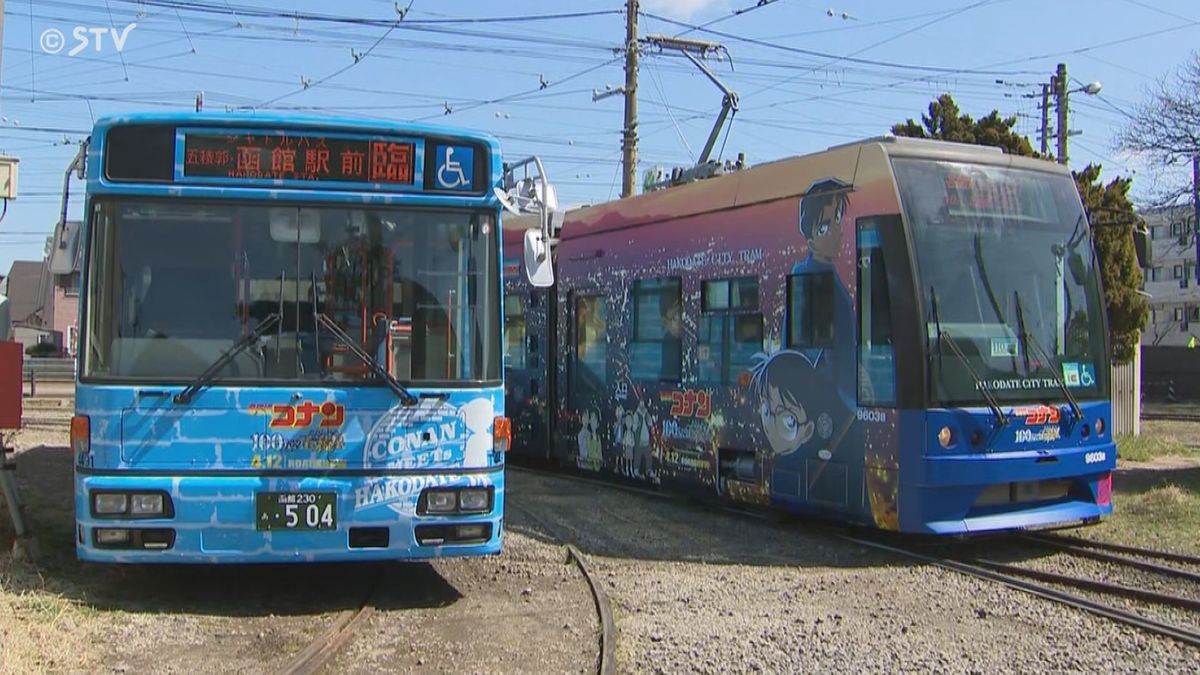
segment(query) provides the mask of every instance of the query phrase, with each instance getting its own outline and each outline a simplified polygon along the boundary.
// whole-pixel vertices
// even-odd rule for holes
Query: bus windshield
[[[1090,231],[1072,178],[1047,172],[895,157],[893,163],[906,221],[912,233],[921,300],[924,310],[933,398],[940,404],[982,404],[991,393],[1000,401],[1063,399],[1063,386],[1078,398],[1101,398],[1107,395],[1107,346]]]
[[[221,382],[258,383],[307,381],[378,384],[383,380],[317,317],[323,314],[399,381],[420,383],[500,380],[500,331],[496,233],[493,215],[476,211],[320,206],[296,203],[247,204],[179,199],[168,201],[115,198],[95,201],[89,256],[88,308],[83,374],[84,378],[186,383],[199,375],[262,322],[273,324],[250,348],[239,351],[216,375]]]

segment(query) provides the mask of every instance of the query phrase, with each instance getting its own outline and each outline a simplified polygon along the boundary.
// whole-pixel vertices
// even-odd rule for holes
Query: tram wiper
[[[1015,304],[1020,332],[1021,341],[1025,343],[1022,348],[1027,349],[1031,343],[1037,351],[1038,357],[1042,359],[1051,372],[1055,381],[1067,400],[1076,420],[1083,420],[1083,412],[1078,402],[1061,376],[1058,371],[1058,365],[1041,346],[1035,335],[1027,331],[1020,299],[1019,291],[1014,291]]]
[[[969,360],[952,335],[941,327],[940,320],[937,309],[937,298],[935,290],[931,285],[930,289],[931,309],[938,341],[938,353],[940,358],[942,353],[941,346],[943,339],[950,347],[952,352],[967,370],[974,381],[977,389],[984,397],[986,402],[996,421],[997,429],[1008,425],[1009,419],[1000,406],[998,400],[985,380],[980,377],[971,365]]]
[[[417,405],[418,399],[394,377],[387,370],[379,361],[366,352],[334,321],[322,312],[314,312],[314,316],[318,325],[323,327],[342,343],[376,375],[385,381],[388,385],[400,398],[403,405],[408,406]]]
[[[216,379],[217,373],[235,358],[239,354],[257,342],[277,322],[281,320],[280,314],[272,313],[265,318],[249,333],[225,351],[190,384],[182,391],[174,396],[173,401],[177,404],[187,404],[202,389]]]

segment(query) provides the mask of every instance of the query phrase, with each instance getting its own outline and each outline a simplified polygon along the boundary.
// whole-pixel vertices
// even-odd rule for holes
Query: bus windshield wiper
[[[182,391],[174,396],[174,404],[187,404],[202,389],[216,379],[217,373],[235,358],[239,354],[257,342],[275,323],[281,321],[279,313],[272,313],[262,320],[252,331],[230,347],[224,352],[190,384]]]
[[[379,361],[366,352],[334,321],[322,312],[314,312],[314,316],[318,325],[323,327],[342,343],[376,375],[385,381],[388,385],[400,398],[403,405],[410,406],[418,404],[418,399],[394,377],[387,370]]]
[[[1056,383],[1065,396],[1076,419],[1083,419],[1083,412],[1078,402],[1061,376],[1058,371],[1058,363],[1050,357],[1040,344],[1035,335],[1027,331],[1020,299],[1019,291],[1014,291],[1015,304],[1020,331],[1022,341],[1027,345],[1032,344],[1037,351],[1037,355],[1049,369]]]
[[[998,400],[987,383],[979,376],[971,365],[968,358],[950,333],[941,327],[937,306],[937,298],[935,289],[931,286],[930,290],[931,310],[936,332],[939,359],[942,353],[941,346],[943,339],[950,348],[952,352],[967,370],[974,381],[977,388],[984,397],[989,408],[996,420],[997,428],[1008,425],[1009,419],[1000,406]]]

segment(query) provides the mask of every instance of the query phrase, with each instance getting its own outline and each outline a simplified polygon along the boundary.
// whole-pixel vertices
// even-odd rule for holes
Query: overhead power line
[[[669,24],[692,29],[731,40],[786,52],[867,65],[906,70],[951,74],[1004,75],[1017,75],[1040,74],[1039,71],[1024,70],[1020,71],[1006,70],[1008,71],[945,67],[903,63],[841,55],[786,45],[711,29],[650,13],[643,13],[644,15]]]

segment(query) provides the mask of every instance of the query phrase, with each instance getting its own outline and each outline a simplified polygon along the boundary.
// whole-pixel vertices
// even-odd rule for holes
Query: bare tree
[[[1200,168],[1200,53],[1193,53],[1190,60],[1181,65],[1173,77],[1165,77],[1147,91],[1147,99],[1136,108],[1129,122],[1116,138],[1119,147],[1165,169],[1171,176],[1181,176],[1178,167],[1193,164],[1191,180],[1180,177],[1168,181],[1154,197],[1158,205],[1177,205],[1196,200],[1196,168]]]

